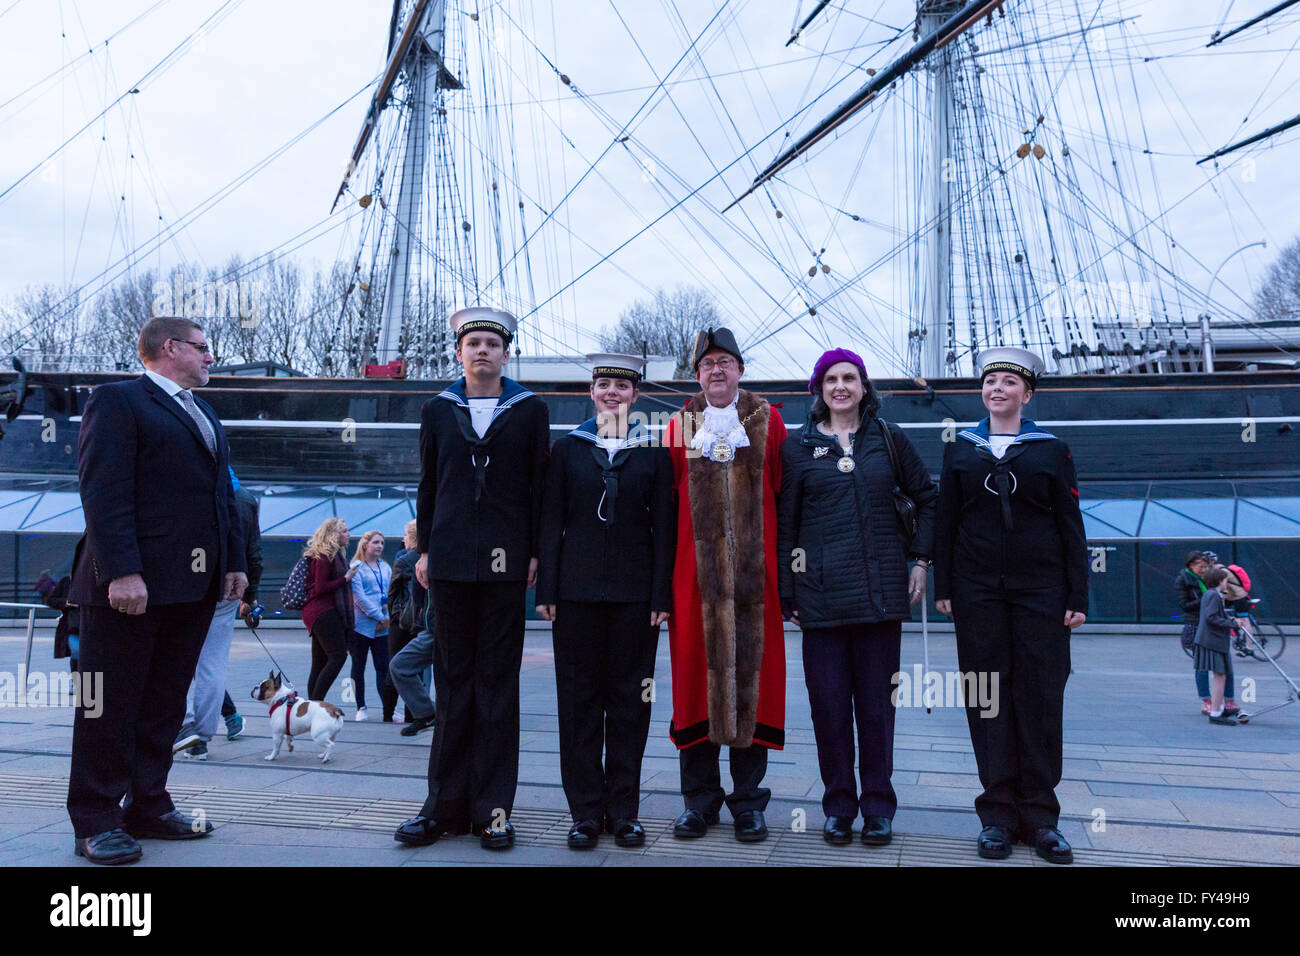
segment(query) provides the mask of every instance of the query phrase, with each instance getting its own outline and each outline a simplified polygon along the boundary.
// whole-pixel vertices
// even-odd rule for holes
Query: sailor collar
[[[626,436],[622,437],[616,447],[620,449],[634,447],[651,443],[652,436],[642,423],[637,422],[630,425]],[[603,437],[599,435],[596,418],[593,416],[570,431],[570,435],[581,440],[604,448]]]
[[[492,416],[492,422],[505,411],[524,400],[535,395],[532,391],[509,377],[502,376],[502,389]],[[464,375],[436,396],[468,410],[470,406],[466,392]]]
[[[1034,441],[1055,439],[1056,436],[1040,428],[1034,421],[1027,419],[1022,419],[1020,432],[1013,438],[1008,447]],[[989,432],[990,419],[986,416],[974,428],[961,430],[958,436],[992,453]]]

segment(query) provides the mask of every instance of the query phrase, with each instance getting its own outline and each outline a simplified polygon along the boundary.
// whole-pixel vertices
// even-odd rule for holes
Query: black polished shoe
[[[853,817],[843,816],[831,816],[826,819],[823,829],[823,836],[826,842],[833,845],[847,845],[851,843],[853,838]]]
[[[421,815],[406,820],[397,827],[394,833],[394,839],[398,842],[412,846],[424,846],[433,844],[442,836],[456,831],[450,826],[439,822],[431,818]]]
[[[642,826],[637,820],[624,818],[614,822],[611,829],[617,846],[627,848],[644,846],[645,838],[645,832]]]
[[[1039,827],[1034,830],[1033,837],[1033,845],[1038,856],[1048,862],[1056,864],[1071,864],[1073,860],[1072,849],[1059,831],[1053,827]]]
[[[159,817],[140,821],[129,821],[124,824],[125,831],[137,839],[185,840],[206,837],[213,831],[213,826],[200,816],[188,817],[176,809]]]
[[[1011,857],[1013,838],[1009,828],[996,825],[991,825],[983,828],[977,840],[977,852],[979,857],[986,859],[1005,859]]]
[[[768,832],[762,811],[756,810],[743,811],[735,817],[734,826],[736,839],[741,842],[760,842],[767,838]]]
[[[569,848],[577,850],[584,850],[593,849],[597,846],[600,828],[596,820],[586,819],[574,823],[569,830],[567,840]]]
[[[77,838],[74,842],[74,851],[77,856],[81,856],[94,863],[104,865],[116,865],[134,863],[142,857],[142,849],[137,841],[123,829],[118,828],[96,834],[86,838]]]
[[[486,823],[473,825],[472,831],[479,836],[481,846],[485,849],[499,850],[511,848],[515,841],[515,831],[510,821],[506,820],[503,827],[493,827]]]
[[[716,811],[708,814],[692,809],[686,809],[675,821],[673,827],[673,836],[679,838],[697,838],[706,835],[709,826],[719,823],[719,815]]]
[[[871,846],[886,846],[892,841],[892,825],[890,819],[882,816],[869,816],[864,818],[864,824],[861,834],[861,840],[864,845]]]
[[[425,718],[415,718],[404,726],[400,731],[400,735],[411,737],[416,735],[424,730],[434,727],[435,723],[435,715],[430,715]]]

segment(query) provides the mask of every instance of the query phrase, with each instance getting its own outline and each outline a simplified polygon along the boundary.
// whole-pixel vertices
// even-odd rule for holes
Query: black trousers
[[[387,638],[389,664],[408,643],[416,635],[391,621]],[[399,695],[389,669],[381,688],[381,699],[383,707],[384,720],[394,717]],[[414,719],[409,707],[404,705],[404,720],[408,723]]]
[[[560,601],[553,628],[562,782],[573,820],[636,819],[639,812],[641,767],[651,719],[651,692],[659,628],[650,629],[650,603],[592,603]]]
[[[760,786],[766,771],[768,757],[767,748],[757,743],[743,749],[729,748],[729,763],[734,792],[725,796],[721,784],[719,762],[721,747],[707,740],[679,751],[682,791],[686,808],[708,814],[717,813],[725,802],[733,817],[748,810],[765,810],[772,792]]]
[[[1070,672],[1069,631],[1063,623],[1067,593],[1063,587],[1031,590],[988,589],[954,577],[952,602],[959,666],[963,673],[975,672],[978,680],[988,679],[992,705],[985,711],[974,701],[967,701],[966,713],[983,793],[974,802],[982,824],[1026,829],[1057,826],[1060,808],[1054,790],[1062,775],[1064,689]],[[993,675],[999,683],[993,693]]]
[[[436,718],[429,763],[429,793],[421,815],[454,825],[498,822],[512,812],[518,777],[519,747],[519,679],[525,628],[525,582],[473,583],[431,580],[436,620],[434,634],[434,674]]]
[[[897,798],[892,785],[894,728],[896,710],[892,703],[893,679],[900,667],[901,621],[828,628],[806,628],[803,632],[803,660],[821,775],[825,789],[821,807],[826,816],[857,817],[882,816],[892,820],[897,808]],[[856,717],[860,795],[854,775],[854,728]]]
[[[325,700],[334,682],[348,658],[348,629],[338,611],[332,608],[320,615],[311,631],[311,664],[307,688],[309,700],[318,701]]]
[[[172,747],[185,716],[186,696],[215,608],[215,585],[206,601],[148,607],[143,615],[127,615],[106,607],[83,606],[80,610],[79,684],[98,672],[102,712],[97,715],[78,706],[75,714],[67,806],[76,837],[82,838],[122,826],[129,818],[141,821],[168,813],[175,808],[165,786],[172,763]],[[125,796],[130,798],[126,811],[119,805]]]

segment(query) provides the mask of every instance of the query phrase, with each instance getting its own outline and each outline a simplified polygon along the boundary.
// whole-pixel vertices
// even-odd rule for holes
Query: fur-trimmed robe
[[[669,620],[674,710],[669,734],[680,750],[706,740],[741,749],[755,743],[781,750],[784,743],[785,644],[778,591],[775,494],[781,483],[780,449],[787,433],[780,414],[761,398],[741,388],[736,411],[751,442],[728,463],[715,463],[689,447],[697,422],[702,422],[704,395],[696,394],[685,411],[672,417],[664,435],[672,457],[678,505],[677,551],[673,575],[673,612]],[[683,429],[682,414],[693,416]]]

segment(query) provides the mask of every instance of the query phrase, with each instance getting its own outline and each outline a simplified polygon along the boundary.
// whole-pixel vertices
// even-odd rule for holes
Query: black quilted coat
[[[895,480],[879,419],[866,415],[853,438],[854,471],[842,473],[836,465],[843,454],[836,438],[821,434],[810,417],[799,432],[790,434],[782,446],[782,481],[778,509],[778,549],[779,585],[783,606],[798,611],[801,627],[813,628],[909,619],[911,614],[907,591],[909,557],[929,557],[937,488],[909,440],[897,425],[888,424],[899,461],[899,483],[917,505],[921,527],[906,554],[893,503]]]

